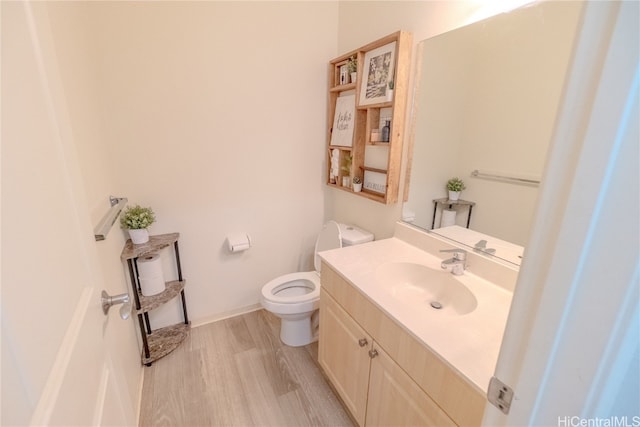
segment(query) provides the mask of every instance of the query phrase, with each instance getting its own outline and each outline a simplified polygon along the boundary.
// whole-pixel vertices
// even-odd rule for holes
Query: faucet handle
[[[487,240],[484,240],[484,239],[477,242],[474,247],[476,249],[485,249],[487,244]]]
[[[453,258],[457,260],[464,261],[466,258],[467,251],[463,249],[447,249],[445,250],[441,250],[438,252],[449,253],[453,253]]]

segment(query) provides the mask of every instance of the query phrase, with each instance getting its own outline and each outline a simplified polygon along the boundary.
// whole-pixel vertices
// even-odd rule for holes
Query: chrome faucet
[[[453,257],[449,259],[442,261],[441,266],[442,269],[448,269],[449,266],[451,266],[451,273],[454,275],[462,275],[466,267],[466,261],[467,251],[463,249],[449,249],[447,250],[440,250],[440,252],[453,253]]]

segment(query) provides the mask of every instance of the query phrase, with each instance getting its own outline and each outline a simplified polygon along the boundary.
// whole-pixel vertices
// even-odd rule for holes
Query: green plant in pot
[[[466,187],[463,181],[457,177],[453,177],[447,181],[446,187],[449,193],[449,200],[454,201],[459,200],[460,192],[466,188]]]
[[[352,161],[352,157],[350,154],[346,154],[343,161],[343,165],[341,169],[345,174],[342,178],[342,186],[347,187],[349,187],[349,183],[351,171]]]
[[[356,82],[357,72],[357,59],[355,55],[350,57],[347,61],[347,66],[349,74],[350,72],[351,82],[354,83]]]
[[[360,177],[359,176],[355,176],[353,179],[353,191],[356,192],[360,192],[362,189],[362,181]]]
[[[387,85],[388,87],[387,91],[386,92],[386,100],[390,103],[393,99],[394,86],[394,82],[393,80],[389,80]]]
[[[152,209],[148,207],[143,207],[136,205],[125,208],[120,221],[122,228],[128,230],[133,244],[142,244],[149,241],[148,227],[155,222],[155,215]]]

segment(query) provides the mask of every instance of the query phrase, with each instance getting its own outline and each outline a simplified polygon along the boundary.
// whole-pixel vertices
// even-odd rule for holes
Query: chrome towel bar
[[[534,185],[536,186],[540,184],[540,180],[524,178],[510,176],[491,173],[487,173],[481,172],[476,169],[471,172],[471,176],[481,178],[497,180],[501,181],[521,184]]]
[[[94,229],[94,236],[96,241],[105,240],[107,235],[115,222],[129,200],[126,198],[119,198],[111,196],[109,200],[111,207],[96,226]]]

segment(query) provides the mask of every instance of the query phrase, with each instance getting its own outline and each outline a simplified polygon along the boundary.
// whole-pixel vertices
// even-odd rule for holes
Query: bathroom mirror
[[[415,226],[439,233],[443,208],[456,211],[455,220],[449,211],[444,224],[456,224],[465,229],[468,220],[470,229],[522,247],[526,245],[537,200],[538,182],[542,175],[560,101],[582,7],[581,2],[543,2],[523,7],[420,42],[417,68],[415,104],[413,114],[415,130],[410,168],[410,182],[408,199],[403,208],[403,220]],[[435,205],[433,200],[447,198],[446,182],[452,177],[460,177],[466,186],[460,198],[474,203],[469,219],[469,206]],[[499,247],[492,256],[502,256]],[[472,248],[475,242],[461,241]],[[474,170],[480,172],[479,176],[472,176]],[[489,240],[487,248],[495,249]]]

